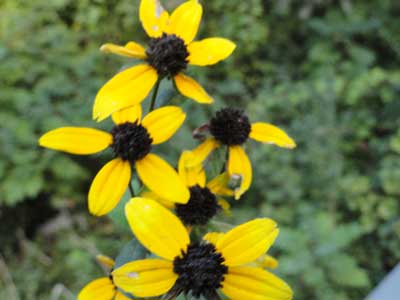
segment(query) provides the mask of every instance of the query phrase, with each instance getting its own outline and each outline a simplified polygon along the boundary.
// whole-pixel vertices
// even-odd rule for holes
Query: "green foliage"
[[[167,145],[157,148],[171,163],[175,163],[179,151],[196,145],[190,134],[191,130],[206,122],[213,111],[225,105],[245,107],[252,121],[266,121],[282,127],[296,140],[298,147],[292,151],[251,142],[246,146],[254,167],[254,181],[251,189],[241,201],[233,203],[237,222],[261,215],[276,218],[282,229],[277,244],[271,251],[281,259],[278,271],[294,288],[296,299],[361,299],[400,260],[400,206],[399,202],[400,158],[400,35],[399,4],[394,1],[266,1],[212,0],[204,3],[205,12],[199,37],[224,36],[236,42],[238,47],[233,56],[225,62],[209,68],[189,68],[188,73],[195,76],[216,99],[213,107],[200,106],[178,95],[172,102],[181,104],[188,113],[187,126]],[[98,125],[90,120],[91,105],[98,88],[123,65],[131,63],[128,59],[113,57],[99,53],[98,46],[105,42],[147,41],[137,18],[138,0],[82,1],[67,0],[41,1],[3,0],[0,5],[1,40],[0,45],[0,120],[0,205],[11,206],[41,192],[50,192],[56,208],[65,206],[66,197],[73,200],[67,203],[85,203],[88,184],[104,161],[98,156],[79,158],[41,149],[37,145],[37,138],[46,131],[61,125],[91,126],[109,128],[109,123]],[[52,244],[50,256],[55,263],[49,266],[37,266],[37,259],[28,253],[23,253],[22,263],[9,252],[5,252],[21,299],[47,298],[55,282],[61,282],[75,293],[94,276],[98,275],[86,254],[67,237],[74,231],[70,228],[66,233],[62,232]],[[126,236],[127,230],[118,210],[113,219],[118,221],[115,229]],[[120,245],[117,241],[103,246],[105,254],[116,255]],[[169,9],[181,1],[163,1]],[[8,291],[0,286],[0,298],[6,298]],[[162,94],[168,94],[169,83],[162,86]],[[98,236],[94,232],[88,240],[99,242]],[[46,242],[36,237],[36,241],[41,248]],[[79,207],[72,212],[79,214]]]

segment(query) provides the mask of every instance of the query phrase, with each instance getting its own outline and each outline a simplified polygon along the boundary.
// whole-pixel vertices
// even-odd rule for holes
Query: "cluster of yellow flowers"
[[[241,109],[227,108],[218,111],[208,124],[198,129],[205,141],[195,149],[183,151],[177,165],[177,170],[160,157],[150,152],[154,146],[165,142],[183,125],[186,115],[179,106],[165,106],[155,109],[157,95],[160,83],[163,79],[173,80],[176,89],[183,95],[199,103],[211,104],[214,99],[194,80],[181,72],[189,65],[202,66],[213,65],[230,56],[236,47],[234,43],[226,39],[214,37],[194,42],[202,16],[202,5],[195,0],[188,0],[175,9],[171,15],[163,9],[158,0],[142,0],[140,4],[140,20],[150,40],[147,49],[132,41],[123,46],[107,43],[101,47],[102,51],[142,60],[145,62],[126,69],[116,75],[103,86],[97,94],[93,108],[93,119],[101,121],[111,116],[115,124],[110,132],[80,127],[63,127],[48,132],[39,139],[40,146],[79,155],[93,154],[111,147],[115,158],[110,161],[98,172],[91,185],[88,196],[89,212],[96,216],[106,215],[116,206],[129,187],[132,197],[125,207],[125,214],[131,229],[138,241],[154,255],[144,259],[133,261],[115,269],[113,260],[104,256],[99,256],[99,261],[109,269],[109,276],[95,280],[84,287],[78,296],[78,300],[103,300],[160,297],[164,299],[175,299],[181,294],[199,299],[221,300],[221,293],[232,300],[290,300],[293,293],[287,284],[267,270],[277,266],[275,259],[265,254],[276,238],[279,231],[275,222],[267,218],[259,218],[240,225],[225,233],[209,232],[201,238],[192,233],[195,226],[205,225],[220,211],[230,206],[223,196],[238,199],[249,189],[252,179],[252,166],[242,146],[249,139],[286,148],[295,148],[295,143],[284,131],[270,124],[260,122],[252,123]],[[220,175],[207,181],[205,169],[214,150],[220,147],[227,147],[226,161]],[[141,197],[135,197],[131,182],[135,173],[142,184]],[[150,93],[153,89],[149,111],[143,118],[141,103]]]

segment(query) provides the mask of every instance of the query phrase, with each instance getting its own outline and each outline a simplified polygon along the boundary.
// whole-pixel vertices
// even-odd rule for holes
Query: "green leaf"
[[[352,257],[348,255],[344,254],[339,254],[334,256],[333,256],[328,260],[326,262],[329,268],[328,274],[334,282],[343,286],[354,287],[364,287],[369,286],[370,282],[367,274],[365,270],[357,266],[356,260]]]
[[[146,258],[146,256],[148,252],[135,237],[132,240],[125,245],[117,256],[115,260],[115,268],[117,268],[125,264],[133,261],[142,259]]]

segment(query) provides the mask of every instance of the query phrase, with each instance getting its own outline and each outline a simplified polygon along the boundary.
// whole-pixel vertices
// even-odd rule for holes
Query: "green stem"
[[[229,148],[230,147],[226,146],[225,153],[225,160],[221,168],[220,173],[221,174],[225,172],[226,170],[226,166],[228,162],[229,156]]]
[[[150,105],[149,112],[153,111],[156,103],[156,99],[158,94],[159,87],[160,85],[161,79],[158,79],[155,85],[152,96]]]
[[[130,182],[132,181],[129,181],[129,185],[128,185],[131,196],[131,197],[135,197],[135,194],[132,183]]]

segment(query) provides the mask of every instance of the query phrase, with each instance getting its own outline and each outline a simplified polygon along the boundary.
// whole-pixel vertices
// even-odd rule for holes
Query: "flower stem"
[[[227,167],[229,156],[229,148],[230,147],[226,146],[225,153],[225,160],[221,168],[220,173],[220,174],[224,173],[227,169]]]
[[[155,107],[157,95],[158,95],[159,88],[161,80],[159,79],[158,79],[155,85],[152,96],[150,105],[149,112],[153,111]]]
[[[131,196],[131,197],[135,197],[135,194],[132,183],[130,182],[132,181],[129,181],[129,185],[128,185]]]

